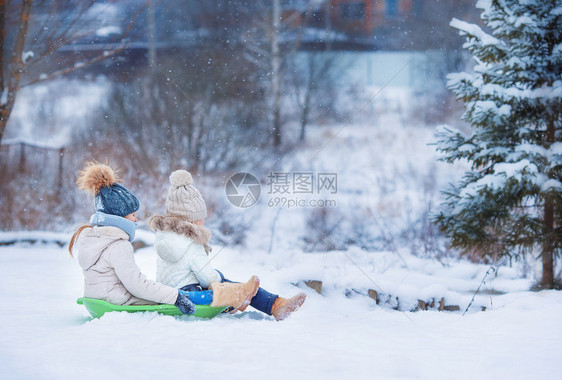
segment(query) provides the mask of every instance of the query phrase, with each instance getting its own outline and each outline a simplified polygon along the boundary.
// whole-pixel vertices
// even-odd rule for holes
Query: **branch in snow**
[[[558,16],[562,15],[562,6],[558,6],[558,7],[552,10],[551,12],[553,15],[557,15]]]
[[[458,29],[460,31],[460,35],[467,35],[472,36],[480,40],[483,45],[490,45],[498,47],[503,44],[500,40],[484,32],[479,26],[454,18],[453,18],[449,25],[454,28]]]
[[[548,192],[552,190],[557,191],[562,191],[562,183],[559,181],[555,179],[550,179],[548,180],[542,184],[541,188],[541,192],[545,192],[544,193]]]
[[[487,12],[491,9],[491,0],[478,0],[475,6],[477,9],[481,9]]]
[[[32,51],[24,51],[26,52],[22,52],[22,62],[25,63],[32,59],[34,56],[34,52]]]

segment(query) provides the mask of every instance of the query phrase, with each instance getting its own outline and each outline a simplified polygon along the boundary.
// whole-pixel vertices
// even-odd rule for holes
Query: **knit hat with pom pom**
[[[167,216],[172,216],[179,217],[191,222],[205,219],[207,215],[207,211],[206,204],[199,191],[192,185],[193,181],[191,174],[184,170],[176,170],[170,176],[171,187],[169,189],[166,202],[166,210]]]
[[[77,182],[80,189],[90,192],[94,195],[95,205],[95,210],[107,214],[124,217],[137,211],[140,205],[136,196],[123,186],[117,183],[119,180],[114,171],[110,166],[94,162],[89,162],[80,173]]]

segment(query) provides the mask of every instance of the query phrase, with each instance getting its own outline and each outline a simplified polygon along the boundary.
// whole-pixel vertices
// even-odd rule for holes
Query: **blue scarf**
[[[132,242],[134,238],[136,229],[138,224],[122,217],[114,215],[102,213],[103,212],[97,212],[91,216],[90,220],[90,224],[94,226],[111,226],[119,228],[126,232],[129,236],[129,241]]]

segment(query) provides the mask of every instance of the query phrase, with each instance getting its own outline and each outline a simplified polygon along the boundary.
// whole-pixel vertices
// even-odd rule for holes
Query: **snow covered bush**
[[[454,19],[450,24],[468,37],[464,47],[472,53],[476,62],[474,73],[449,74],[449,87],[466,106],[464,117],[473,127],[472,133],[467,135],[448,129],[441,131],[438,149],[446,154],[445,161],[469,160],[471,168],[458,185],[447,191],[448,200],[444,211],[436,217],[438,223],[451,239],[452,246],[493,259],[503,256],[518,258],[522,255],[540,252],[543,262],[543,275],[540,286],[551,289],[554,285],[553,258],[562,251],[562,128],[561,120],[562,98],[562,6],[558,0],[535,1],[527,0],[480,0],[476,6],[483,9],[482,17],[492,33],[484,32],[479,26]]]

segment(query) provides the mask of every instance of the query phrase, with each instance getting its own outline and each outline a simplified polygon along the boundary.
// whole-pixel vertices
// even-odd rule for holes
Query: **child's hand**
[[[177,299],[174,305],[184,314],[190,315],[195,313],[196,309],[196,308],[195,304],[193,304],[186,293],[180,290],[179,289]]]

